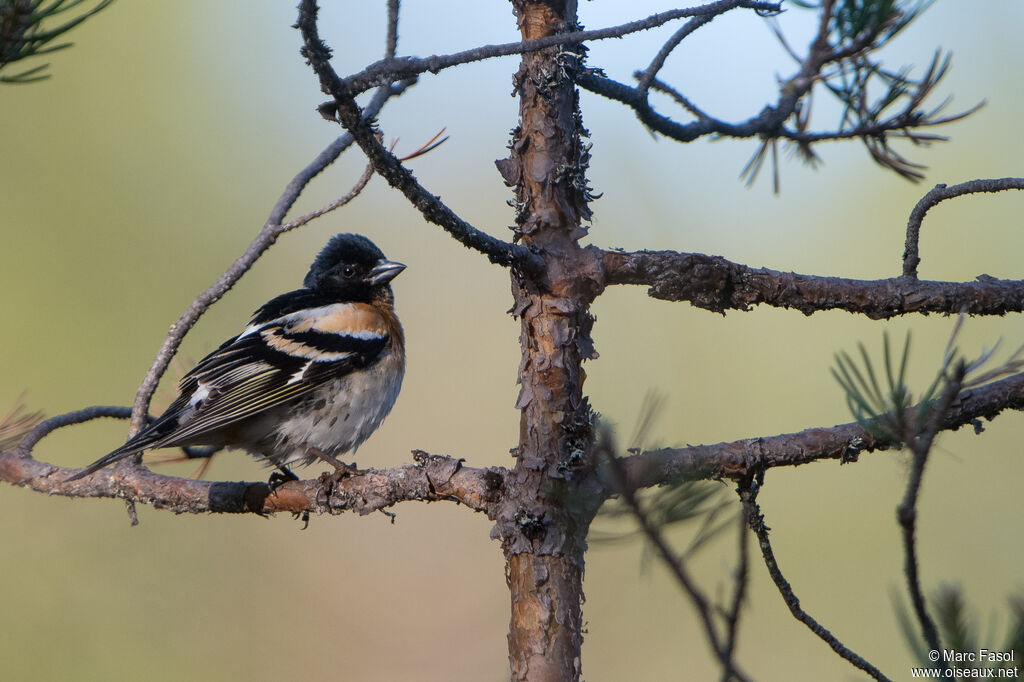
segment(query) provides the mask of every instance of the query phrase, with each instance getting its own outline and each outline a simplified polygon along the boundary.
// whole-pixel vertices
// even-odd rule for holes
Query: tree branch
[[[812,632],[828,644],[838,655],[866,673],[876,680],[889,682],[889,679],[874,666],[846,646],[826,628],[819,623],[800,606],[800,602],[777,564],[768,534],[769,528],[764,522],[764,518],[756,499],[759,484],[752,477],[737,490],[742,501],[748,524],[758,538],[761,551],[768,571],[790,611],[795,618],[806,625]]]
[[[648,102],[645,89],[624,84],[590,70],[585,70],[576,75],[576,81],[582,88],[626,105],[633,109],[639,120],[651,130],[679,142],[691,142],[705,136],[716,135],[742,139],[758,136],[787,140],[803,144],[859,138],[863,139],[887,135],[907,138],[916,142],[945,141],[945,136],[910,133],[907,128],[933,127],[957,121],[977,111],[984,103],[979,104],[965,111],[939,118],[924,120],[915,119],[913,110],[906,109],[882,121],[837,131],[813,132],[788,128],[783,123],[797,111],[797,102],[789,94],[783,94],[775,105],[766,106],[759,114],[744,121],[732,123],[715,118],[700,110],[675,89],[656,79],[652,79],[650,87],[666,93],[698,117],[696,121],[681,123],[654,110]],[[641,77],[644,72],[637,72],[636,76]]]
[[[627,35],[655,28],[677,19],[692,17],[711,18],[737,8],[751,9],[763,13],[776,13],[781,11],[780,3],[743,0],[721,0],[697,7],[671,10],[617,26],[593,30],[562,33],[527,41],[482,46],[456,53],[419,58],[409,56],[381,60],[344,79],[342,83],[351,95],[355,96],[377,85],[429,72],[435,74],[442,70],[463,64],[492,58],[525,54],[556,46],[577,44],[589,41],[623,37]]]
[[[396,55],[397,51],[398,33],[398,27],[400,4],[400,0],[387,0],[387,25],[385,55],[385,59],[393,59]]]
[[[606,284],[636,284],[649,285],[648,295],[666,301],[687,301],[695,306],[715,312],[723,312],[731,309],[745,311],[757,304],[796,309],[808,315],[818,311],[838,309],[863,314],[872,319],[886,319],[910,313],[965,313],[981,315],[1000,315],[1024,310],[1024,280],[1000,280],[982,274],[973,282],[920,281],[904,277],[876,280],[861,280],[800,274],[738,264],[718,256],[668,251],[645,251],[633,252],[603,251]]]
[[[161,475],[140,467],[107,469],[86,478],[65,484],[65,479],[81,470],[61,467],[34,459],[30,453],[40,439],[59,428],[99,418],[127,418],[130,412],[126,407],[96,406],[47,419],[30,431],[14,449],[0,452],[0,480],[50,495],[86,498],[119,497],[131,502],[140,502],[178,513],[338,513],[352,511],[364,515],[404,501],[457,501],[475,510],[489,513],[496,501],[506,472],[499,467],[480,469],[462,466],[462,460],[415,451],[416,463],[385,470],[368,470],[338,482],[328,496],[321,480],[308,480],[285,483],[272,491],[266,483],[224,482],[201,481]]]
[[[690,574],[681,558],[674,553],[641,506],[636,494],[636,488],[631,486],[622,460],[615,455],[609,435],[600,440],[606,447],[605,457],[614,480],[615,491],[630,509],[641,530],[661,557],[693,604],[701,621],[709,646],[723,667],[723,679],[750,680],[747,676],[737,668],[733,658],[735,631],[735,618],[727,623],[728,632],[727,643],[723,642],[714,623],[712,606]],[[741,594],[739,587],[736,594]]]
[[[476,228],[458,216],[436,196],[427,191],[412,174],[377,138],[373,125],[360,109],[355,100],[355,92],[341,80],[329,62],[331,51],[320,39],[317,24],[318,7],[315,0],[303,0],[299,6],[299,16],[295,25],[302,33],[304,44],[302,52],[319,78],[323,92],[333,98],[333,104],[321,106],[320,112],[327,117],[335,116],[352,136],[373,165],[376,172],[402,193],[421,213],[425,219],[441,227],[465,246],[487,255],[491,262],[530,271],[540,271],[541,265],[540,258],[527,248],[497,239]]]
[[[839,18],[844,10],[833,0],[821,2],[818,29],[803,58],[793,51],[777,28],[775,33],[798,65],[795,75],[779,83],[778,98],[750,119],[732,124],[703,112],[675,89],[655,78],[668,55],[689,32],[710,20],[712,15],[695,17],[666,43],[647,69],[633,73],[638,82],[635,87],[607,78],[600,69],[582,69],[574,75],[580,87],[629,106],[648,129],[680,142],[689,142],[710,134],[739,138],[761,137],[762,143],[743,172],[752,182],[770,148],[775,159],[777,140],[793,141],[800,156],[809,163],[818,161],[811,144],[829,140],[859,138],[877,163],[914,182],[921,178],[920,166],[902,157],[889,145],[890,138],[906,138],[919,145],[947,139],[942,136],[916,132],[921,129],[949,123],[970,115],[983,104],[953,115],[939,116],[944,104],[928,112],[920,108],[948,71],[949,58],[937,53],[925,75],[918,81],[911,80],[905,72],[889,73],[868,57],[911,20],[895,6],[890,17],[866,24],[854,35],[846,33]],[[816,83],[821,83],[843,104],[844,115],[837,131],[808,132],[810,106],[803,106]],[[647,97],[650,88],[666,92],[698,120],[683,124],[654,110]],[[823,71],[829,64],[837,67],[830,74]],[[902,102],[895,114],[885,113]],[[885,94],[877,98],[880,87]],[[793,117],[793,126],[785,125]],[[876,88],[874,80],[882,81]]]
[[[908,589],[924,638],[931,650],[941,651],[937,628],[928,611],[926,602],[921,588],[916,548],[916,506],[923,478],[924,469],[934,440],[941,427],[941,417],[947,412],[959,393],[966,374],[966,363],[962,359],[952,371],[952,376],[948,377],[941,396],[923,428],[923,432],[905,437],[904,442],[911,448],[913,455],[911,470],[904,496],[897,508],[897,519],[901,527],[904,550],[904,569]],[[946,661],[939,659],[942,670],[949,670]]]
[[[824,459],[838,459],[842,462],[855,461],[861,452],[894,447],[899,443],[895,437],[877,437],[854,422],[823,428],[816,428],[794,433],[715,444],[653,450],[623,459],[629,485],[636,488],[660,485],[668,481],[683,479],[729,479],[740,480],[756,471],[785,466],[797,466]],[[980,419],[991,420],[1006,409],[1024,410],[1024,372],[961,393],[942,417],[940,431],[956,430],[968,423],[980,431]],[[615,490],[608,485],[609,494]]]
[[[687,37],[701,27],[713,20],[718,15],[712,14],[693,17],[688,21],[670,37],[662,47],[647,68],[637,76],[638,81],[637,90],[645,99],[649,89],[657,74],[661,70],[672,51]]]
[[[921,198],[912,211],[908,222],[905,251],[903,257],[903,276],[915,280],[918,276],[917,269],[921,260],[919,254],[919,237],[922,221],[929,210],[942,201],[968,194],[987,192],[993,193],[1013,189],[1024,190],[1024,178],[1008,177],[999,179],[977,179],[951,186],[939,184]]]
[[[810,47],[808,57],[801,63],[799,71],[781,86],[779,98],[774,106],[767,106],[756,116],[742,123],[732,124],[713,118],[701,118],[688,124],[681,124],[654,111],[647,100],[647,87],[632,87],[608,78],[593,70],[585,70],[575,75],[579,86],[603,96],[620,102],[632,108],[640,120],[652,130],[681,142],[688,142],[709,134],[716,134],[742,138],[757,135],[775,133],[787,118],[793,114],[804,95],[809,92],[822,68],[827,64],[842,57],[845,52],[834,51],[828,43],[829,21],[834,0],[827,0],[823,3],[819,29]]]
[[[729,609],[724,614],[726,622],[725,649],[724,654],[727,660],[731,662],[735,654],[738,636],[738,629],[742,606],[745,600],[749,577],[749,554],[748,529],[745,514],[739,514],[738,519],[738,537],[737,564],[734,575],[734,586],[732,599]],[[721,682],[729,682],[729,673],[727,668],[722,675]]]

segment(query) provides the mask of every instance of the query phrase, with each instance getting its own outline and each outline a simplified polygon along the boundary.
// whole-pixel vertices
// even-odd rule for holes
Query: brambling
[[[283,294],[260,306],[247,328],[201,360],[180,382],[178,397],[166,411],[126,443],[66,480],[80,479],[120,460],[150,449],[180,446],[209,445],[243,449],[283,471],[285,480],[296,478],[286,467],[322,459],[342,469],[336,457],[355,449],[375,431],[393,407],[401,387],[405,366],[404,332],[395,313],[391,282],[406,266],[390,260],[365,236],[341,233],[332,238],[312,263],[300,289]]]

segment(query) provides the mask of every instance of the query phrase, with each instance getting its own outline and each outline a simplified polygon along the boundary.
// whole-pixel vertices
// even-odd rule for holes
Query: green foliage
[[[891,38],[917,18],[935,0],[919,0],[915,2],[899,2],[895,0],[844,0],[838,3],[832,17],[832,28],[842,40],[852,42],[862,35],[879,36],[884,40]]]
[[[1015,651],[1018,657],[1024,652],[1024,595],[1008,598],[1007,607],[1009,612],[1006,633],[1001,636],[994,632],[981,633],[961,588],[954,585],[943,585],[934,593],[929,601],[936,618],[936,622],[943,646],[958,652],[976,652],[980,649],[1003,652]],[[892,599],[905,641],[916,659],[924,666],[932,666],[936,663],[928,658],[929,647],[900,597],[894,592]],[[971,661],[970,666],[990,669],[1011,668],[1019,665],[1018,661]]]
[[[883,334],[884,375],[875,365],[863,344],[858,342],[860,364],[846,351],[836,353],[836,366],[829,371],[843,389],[851,414],[862,427],[877,438],[909,444],[925,430],[933,407],[947,385],[952,367],[963,360],[965,366],[965,376],[960,389],[977,386],[1017,372],[1024,368],[1024,346],[1019,348],[1001,364],[989,370],[981,371],[983,366],[993,357],[999,347],[999,341],[990,349],[984,349],[979,357],[970,362],[963,359],[956,345],[956,341],[965,318],[962,314],[953,329],[934,380],[916,401],[905,381],[910,352],[910,334],[907,335],[897,364],[887,333]],[[879,375],[885,380],[884,384],[879,381]]]
[[[53,44],[53,42],[90,17],[110,5],[113,0],[101,0],[93,7],[69,19],[66,15],[86,4],[85,0],[0,0],[0,71],[14,62],[64,49],[71,46],[70,42]],[[11,83],[31,83],[48,78],[49,74],[43,73],[50,64],[45,63],[11,75],[0,74],[0,82]],[[53,23],[58,15],[63,23]]]
[[[717,482],[680,480],[671,481],[656,489],[636,492],[643,506],[645,516],[654,528],[663,531],[669,527],[681,527],[688,524],[699,523],[690,542],[679,558],[684,560],[693,554],[733,522],[735,516],[724,513],[730,504],[731,498],[725,495],[727,487]],[[630,452],[635,454],[650,447],[647,441],[655,423],[664,409],[665,401],[662,395],[652,392],[646,396],[641,406],[639,418],[630,438]],[[600,508],[598,517],[613,523],[623,519],[632,520],[636,514],[623,500],[609,500]],[[626,531],[600,531],[592,526],[588,539],[594,542],[608,542],[628,540],[643,537],[644,530],[637,528]],[[606,424],[598,433],[601,446],[614,454],[613,432]]]
[[[833,376],[844,390],[848,407],[856,420],[862,427],[877,438],[907,442],[909,429],[923,424],[930,408],[937,396],[940,385],[954,358],[947,353],[933,382],[920,398],[916,413],[907,414],[915,399],[905,383],[906,372],[908,364],[911,338],[908,331],[901,353],[897,372],[892,350],[887,332],[883,334],[884,378],[884,391],[878,380],[878,373],[863,343],[857,343],[863,368],[844,350],[836,354],[836,367],[830,370]]]
[[[704,481],[683,481],[644,493],[642,497],[645,514],[654,527],[662,531],[671,526],[678,527],[688,524],[699,523],[695,532],[687,547],[682,553],[681,558],[685,559],[695,553],[734,521],[734,515],[722,513],[729,508],[731,499],[724,495],[728,488],[719,483]],[[611,500],[602,506],[598,516],[611,520],[635,518],[633,511],[620,500]],[[630,531],[616,532],[592,530],[589,539],[598,542],[622,541],[643,537],[643,530],[635,529]]]
[[[820,161],[813,149],[813,143],[828,139],[860,138],[875,162],[914,182],[923,178],[923,166],[907,159],[893,148],[892,141],[903,137],[919,147],[947,139],[943,136],[921,132],[922,128],[948,123],[967,116],[979,107],[947,116],[941,115],[948,103],[948,99],[926,111],[924,102],[949,70],[950,56],[937,51],[924,75],[915,80],[908,67],[892,70],[884,67],[877,52],[914,21],[932,4],[933,0],[839,0],[830,5],[831,12],[823,25],[827,30],[824,44],[816,43],[808,57],[812,63],[820,59],[825,67],[819,81],[843,106],[836,131],[825,134],[810,133],[811,93],[796,111],[795,128],[800,136],[789,141],[789,150],[811,166]],[[765,158],[769,142],[765,142],[743,172],[752,181]],[[798,7],[821,11],[826,3],[791,0]],[[780,29],[776,27],[775,31],[786,50],[800,63],[805,63],[787,43]]]

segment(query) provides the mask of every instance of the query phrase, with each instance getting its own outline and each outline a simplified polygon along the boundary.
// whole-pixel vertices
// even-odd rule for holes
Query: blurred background
[[[218,276],[257,232],[286,183],[340,131],[313,110],[325,98],[301,57],[291,4],[230,2],[116,3],[70,34],[75,47],[50,56],[52,79],[33,85],[2,87],[0,98],[0,284],[8,325],[0,351],[0,413],[19,399],[51,415],[95,404],[128,405],[166,331],[194,296]],[[393,526],[384,515],[315,517],[307,530],[287,516],[180,516],[142,506],[133,529],[120,501],[52,498],[0,485],[0,535],[5,579],[0,644],[5,679],[220,679],[507,680],[508,599],[502,556],[486,518],[448,504],[401,504]],[[702,141],[686,146],[653,137],[621,106],[583,92],[583,116],[594,142],[590,181],[597,193],[590,242],[607,247],[673,249],[719,254],[753,266],[862,279],[899,274],[907,215],[933,184],[1023,174],[1020,132],[1023,4],[1010,0],[969,3],[941,0],[886,51],[886,65],[916,64],[920,76],[938,46],[953,52],[953,68],[933,102],[954,94],[953,110],[989,101],[977,115],[939,131],[953,140],[927,149],[899,148],[929,168],[925,182],[915,186],[874,165],[860,143],[820,145],[824,165],[815,171],[791,159],[781,164],[781,195],[772,195],[770,168],[750,190],[737,178],[757,142]],[[511,319],[508,274],[452,241],[377,177],[352,205],[284,237],[189,335],[154,404],[165,408],[184,369],[237,330],[260,303],[299,284],[312,257],[334,232],[361,231],[409,268],[394,284],[409,343],[409,370],[396,410],[358,454],[359,465],[386,467],[409,461],[414,447],[464,458],[473,466],[509,465],[517,436],[518,324]],[[838,312],[812,315],[769,309],[723,315],[649,299],[641,287],[617,287],[597,300],[594,335],[601,358],[587,365],[590,402],[626,439],[653,389],[667,401],[646,445],[712,443],[850,421],[842,393],[828,373],[836,351],[914,333],[911,386],[921,391],[933,376],[954,320],[937,316],[880,323]],[[781,564],[807,611],[894,679],[908,679],[912,660],[893,611],[891,591],[904,589],[895,512],[907,474],[906,453],[865,454],[855,466],[826,462],[769,474],[760,499]],[[991,650],[1001,645],[1009,595],[1022,592],[1019,489],[1024,418],[1013,412],[988,425],[986,435],[943,434],[929,464],[920,505],[919,542],[923,584],[930,593],[943,582],[962,585]],[[470,222],[504,239],[514,218],[493,160],[502,157],[518,108],[510,94],[517,58],[504,58],[429,75],[381,115],[381,128],[406,154],[446,126],[450,141],[412,166],[422,182]],[[641,562],[642,544],[593,542],[587,561],[583,673],[588,681],[718,678],[689,603],[660,564]],[[709,113],[744,119],[775,98],[776,82],[794,69],[762,19],[736,11],[698,32],[676,51],[662,75]],[[922,230],[922,279],[969,280],[981,274],[1020,279],[1023,196],[1005,193],[946,202],[930,212]],[[859,674],[790,616],[752,546],[752,588],[739,639],[739,662],[759,680],[860,680]],[[399,53],[425,56],[518,39],[507,3],[403,3]],[[321,29],[343,74],[383,56],[384,8],[382,3],[325,3]],[[107,421],[61,430],[35,450],[39,459],[82,467],[124,441],[126,423]],[[621,81],[646,64],[677,25],[591,47],[590,62]],[[307,190],[296,211],[312,209],[348,191],[365,162],[355,149]],[[1024,343],[1024,321],[1013,317],[968,320],[961,345],[971,355],[1001,338],[1008,348]],[[733,564],[734,538],[728,533],[700,554],[693,567],[711,595],[723,598]],[[579,6],[587,28],[613,25],[671,7],[666,3],[587,2]],[[267,472],[242,453],[225,453],[206,472],[209,479],[262,480]],[[799,50],[808,43],[814,15],[793,9],[778,20]],[[821,99],[817,128],[833,126],[839,117]],[[157,469],[189,476],[194,462]],[[681,548],[690,530],[669,533]]]

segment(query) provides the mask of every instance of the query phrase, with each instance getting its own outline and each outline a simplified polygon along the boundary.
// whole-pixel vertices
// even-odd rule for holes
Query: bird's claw
[[[343,480],[347,478],[364,475],[365,471],[359,469],[355,463],[351,464],[346,464],[336,460],[331,464],[336,467],[334,472],[324,472],[319,476],[320,487],[317,492],[316,498],[317,504],[327,508],[329,512],[333,512],[336,508],[332,503],[332,499],[339,483]]]
[[[276,494],[276,490],[282,485],[288,482],[300,480],[297,476],[287,468],[281,467],[279,471],[275,471],[271,473],[268,479],[268,485],[270,488],[272,494]]]

